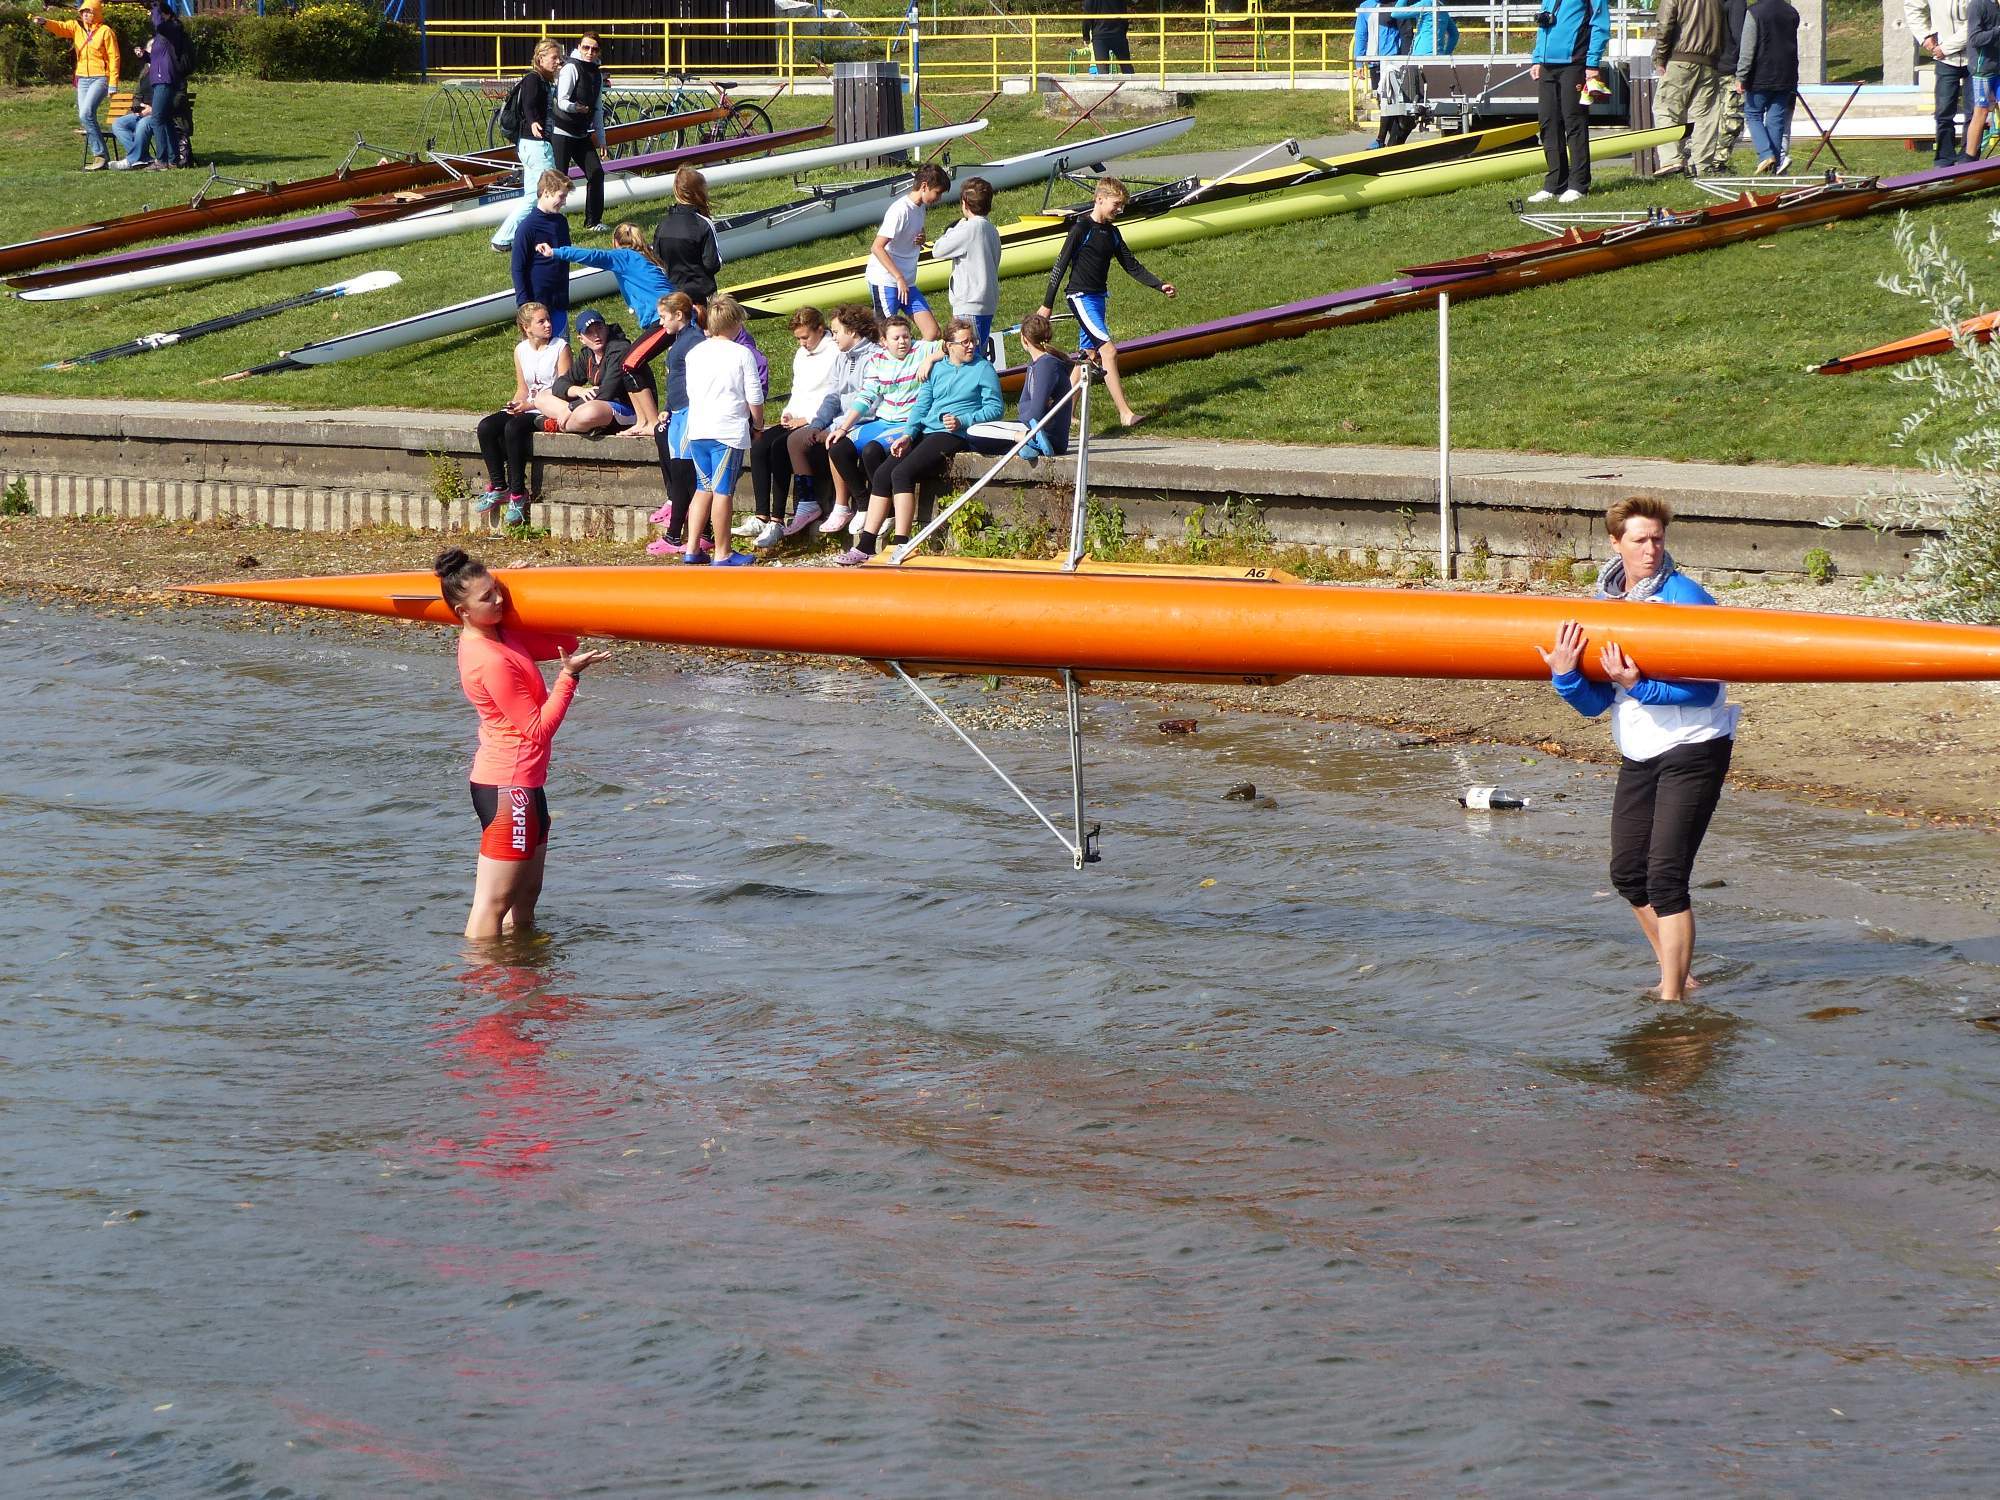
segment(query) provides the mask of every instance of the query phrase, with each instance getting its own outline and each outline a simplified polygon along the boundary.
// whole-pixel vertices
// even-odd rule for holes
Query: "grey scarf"
[[[1615,554],[1600,568],[1593,597],[1642,601],[1655,596],[1678,570],[1670,554],[1663,551],[1661,565],[1653,574],[1627,587],[1623,561]]]

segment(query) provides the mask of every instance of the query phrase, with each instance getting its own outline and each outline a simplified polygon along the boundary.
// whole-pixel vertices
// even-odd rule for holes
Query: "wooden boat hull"
[[[1377,176],[1352,175],[1281,191],[1245,202],[1197,203],[1124,228],[1125,243],[1137,252],[1355,211],[1545,171],[1545,162],[1539,148],[1483,155]],[[852,274],[760,297],[731,290],[754,314],[785,315],[802,306],[869,301],[865,278]],[[1061,235],[1052,235],[1002,250],[998,271],[1004,278],[1047,272],[1060,253]],[[1681,127],[1673,126],[1595,136],[1589,145],[1594,160],[1629,153],[1679,139]],[[920,266],[914,284],[927,292],[940,290],[949,282],[949,263]]]
[[[1484,594],[1318,586],[1286,581],[954,566],[942,559],[927,566],[830,569],[591,567],[500,570],[514,619],[532,628],[690,646],[858,657],[942,670],[975,663],[987,670],[1038,674],[1057,669],[1131,680],[1225,679],[1260,681],[1301,674],[1532,680],[1548,675],[1535,647],[1550,643],[1561,620],[1579,619],[1593,643],[1616,640],[1648,674],[1676,678],[1782,682],[2000,679],[2000,628],[1791,612]],[[453,624],[430,573],[397,573],[194,585],[199,593]]]
[[[404,193],[366,198],[342,209],[101,256],[51,269],[8,276],[6,285],[17,291],[31,291],[176,263],[206,255],[247,251],[257,246],[298,242],[375,224],[410,218],[476,200],[502,198],[511,203],[520,193],[512,172],[498,172]],[[658,173],[684,165],[697,166],[799,146],[833,133],[829,124],[711,142],[617,160],[606,165],[607,182],[624,173]],[[580,179],[580,167],[569,174]]]
[[[52,301],[121,294],[204,280],[223,279],[291,265],[311,264],[498,224],[512,209],[516,199],[511,194],[482,200],[449,204],[389,222],[365,223],[312,240],[283,242],[159,265],[21,293],[23,301]],[[711,188],[841,164],[886,148],[881,141],[861,141],[724,163],[707,173]],[[607,178],[604,199],[607,210],[672,195],[672,176],[621,175]],[[907,145],[945,141],[984,127],[984,120],[892,138]]]
[[[1862,184],[1840,184],[1761,195],[1604,231],[1581,232],[1411,269],[1395,280],[1153,334],[1119,340],[1120,369],[1136,370],[1431,308],[1442,290],[1456,302],[1495,295],[1890,209],[1900,209],[2000,186],[2000,158]],[[1017,391],[1026,371],[1018,366],[1001,372],[1003,390]]]
[[[447,180],[451,172],[432,159],[428,158],[381,164],[229,194],[195,203],[145,211],[87,225],[73,226],[0,247],[0,274],[12,274],[56,261],[96,254],[145,240],[220,228],[226,225],[401,191]],[[621,145],[711,121],[725,113],[719,108],[615,126],[606,133],[611,145]],[[491,161],[501,174],[518,161],[512,146],[469,154],[465,161]]]
[[[1943,356],[1955,347],[1954,333],[1983,344],[1992,342],[1996,325],[2000,325],[2000,310],[1981,314],[1950,328],[1941,328],[1828,361],[1812,368],[1812,372],[1824,375],[1846,374],[1901,364],[1920,358]]]

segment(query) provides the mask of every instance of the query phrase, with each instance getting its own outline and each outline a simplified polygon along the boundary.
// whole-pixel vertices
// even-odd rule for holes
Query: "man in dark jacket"
[[[1112,59],[1119,59],[1120,71],[1129,75],[1136,71],[1131,61],[1127,17],[1130,8],[1127,0],[1084,0],[1082,11],[1084,15],[1083,34],[1091,43],[1095,61],[1090,71],[1110,73]]]
[[[149,150],[156,153],[159,167],[176,166],[180,154],[173,127],[176,97],[184,87],[183,59],[192,55],[187,36],[177,15],[163,7],[162,0],[151,0],[152,36],[142,52],[147,67],[133,87],[133,114],[138,117],[124,158],[111,161],[112,168],[127,169],[146,165]],[[126,131],[113,126],[121,141],[126,141]]]
[[[604,81],[600,66],[601,42],[595,33],[584,33],[559,72],[548,112],[556,170],[567,175],[571,167],[581,165],[586,183],[585,233],[603,232],[604,174],[599,152],[605,146],[602,92]],[[522,237],[517,228],[516,244]]]

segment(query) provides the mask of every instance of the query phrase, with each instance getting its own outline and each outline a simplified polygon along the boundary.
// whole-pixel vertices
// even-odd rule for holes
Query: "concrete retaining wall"
[[[23,401],[0,412],[0,484],[19,477],[41,513],[235,520],[289,529],[342,529],[381,524],[450,529],[471,522],[466,503],[441,501],[439,477],[458,470],[480,488],[477,448],[467,416],[425,412],[279,411],[214,404]],[[1801,572],[1807,551],[1824,547],[1843,573],[1901,571],[1910,542],[1818,524],[1829,515],[1851,515],[1859,498],[1895,484],[1891,471],[1790,469],[1466,452],[1453,457],[1457,557],[1505,576],[1553,562],[1599,555],[1602,509],[1627,493],[1654,494],[1675,506],[1674,549],[1709,575]],[[1301,544],[1384,565],[1425,566],[1437,553],[1436,457],[1419,450],[1176,441],[1139,433],[1093,445],[1092,493],[1101,503],[1121,510],[1133,532],[1179,539],[1194,525],[1211,534],[1249,524],[1281,544]],[[536,443],[534,521],[559,533],[641,541],[662,492],[653,444],[645,439],[544,437]],[[989,492],[995,510],[1064,517],[1075,471],[1068,459],[1031,466],[1015,462]],[[959,473],[968,481],[984,464],[967,458]]]

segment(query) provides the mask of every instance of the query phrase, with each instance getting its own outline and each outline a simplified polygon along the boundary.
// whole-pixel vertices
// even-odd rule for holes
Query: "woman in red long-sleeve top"
[[[465,936],[478,939],[531,928],[542,884],[550,822],[545,787],[553,740],[574,696],[579,677],[608,652],[577,650],[577,637],[551,635],[504,624],[507,599],[504,586],[462,548],[443,551],[434,563],[444,599],[464,623],[457,646],[461,687],[479,715],[479,744],[470,773],[471,797],[482,826],[475,890]],[[537,663],[552,658],[562,662],[553,690],[546,686]]]

